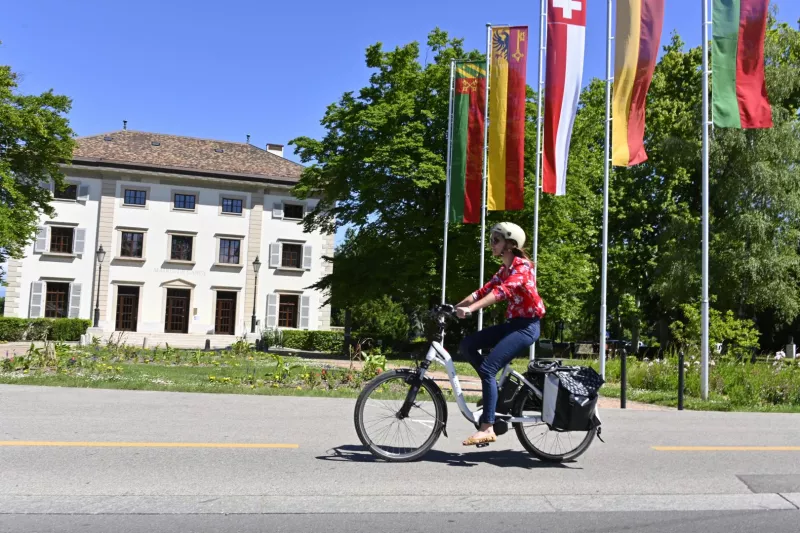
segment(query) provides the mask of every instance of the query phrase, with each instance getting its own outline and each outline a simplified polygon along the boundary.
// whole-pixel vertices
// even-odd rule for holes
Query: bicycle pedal
[[[478,448],[483,448],[488,447],[490,443],[486,442],[482,442],[484,443],[479,443],[475,445],[477,449]]]

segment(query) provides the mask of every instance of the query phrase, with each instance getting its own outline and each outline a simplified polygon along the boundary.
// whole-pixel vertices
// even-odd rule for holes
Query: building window
[[[284,204],[283,208],[284,214],[284,218],[289,219],[303,219],[304,213],[304,209],[303,205],[293,204]]]
[[[282,248],[282,266],[290,268],[302,268],[302,244],[295,244],[283,243]]]
[[[46,287],[45,314],[45,318],[67,318],[69,309],[68,302],[70,287],[70,283],[53,283],[47,282]]]
[[[144,234],[139,232],[127,232],[123,231],[121,234],[121,244],[120,253],[121,257],[138,258],[143,258],[143,250]]]
[[[237,239],[220,239],[219,263],[234,264],[239,264],[240,252],[240,245],[241,241]]]
[[[192,261],[193,236],[172,235],[171,252],[170,258],[173,260],[186,261]]]
[[[184,194],[174,194],[174,208],[177,209],[194,210],[196,202],[196,195]]]
[[[241,214],[243,207],[243,202],[241,199],[223,198],[222,201],[222,212],[230,214]]]
[[[69,184],[62,190],[60,190],[56,187],[54,191],[54,198],[58,199],[73,200],[77,200],[78,188],[78,184]]]
[[[299,295],[291,295],[281,294],[280,296],[278,325],[281,327],[296,328],[297,324],[299,301]]]
[[[126,189],[124,195],[124,205],[133,205],[142,206],[146,205],[146,191],[142,190]]]
[[[50,252],[55,253],[60,253],[71,254],[73,251],[73,242],[74,230],[73,228],[59,227],[52,227],[51,230]]]

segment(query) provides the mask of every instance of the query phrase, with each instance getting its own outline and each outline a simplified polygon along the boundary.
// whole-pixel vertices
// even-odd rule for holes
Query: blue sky
[[[125,118],[130,129],[241,141],[250,133],[252,143],[264,146],[267,142],[285,144],[297,135],[322,136],[319,122],[327,105],[337,100],[343,92],[365,86],[369,73],[364,64],[364,48],[380,40],[387,49],[416,40],[424,45],[428,32],[437,26],[465,40],[467,48],[485,49],[485,23],[528,24],[533,42],[528,67],[530,85],[536,84],[539,1],[497,3],[471,0],[381,2],[372,0],[319,1],[207,0],[138,0],[134,2],[39,0],[5,3],[0,21],[0,64],[8,64],[21,76],[21,90],[29,94],[51,88],[74,99],[70,125],[81,136],[120,129]],[[590,0],[588,4],[587,42],[584,81],[605,75],[605,4],[602,0]],[[700,44],[702,0],[667,0],[663,42],[676,29],[690,46]],[[779,18],[795,25],[800,16],[799,0],[772,0],[780,9]],[[290,149],[286,157],[296,160]]]

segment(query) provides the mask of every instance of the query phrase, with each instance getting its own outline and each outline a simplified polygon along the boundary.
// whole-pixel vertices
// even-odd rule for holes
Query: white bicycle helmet
[[[520,226],[510,222],[502,222],[494,225],[491,229],[490,233],[499,233],[504,239],[516,241],[517,247],[521,249],[524,246],[526,237],[524,232]]]

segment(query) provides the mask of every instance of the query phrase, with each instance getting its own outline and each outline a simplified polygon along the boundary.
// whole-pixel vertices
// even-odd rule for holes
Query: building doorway
[[[222,335],[235,335],[236,313],[237,292],[217,291],[215,325],[215,334]]]
[[[190,308],[190,298],[191,292],[187,289],[177,289],[167,288],[165,320],[165,333],[188,333],[188,329]]]
[[[115,331],[128,331],[133,332],[137,331],[140,287],[136,286],[118,286],[117,291],[116,324]]]

